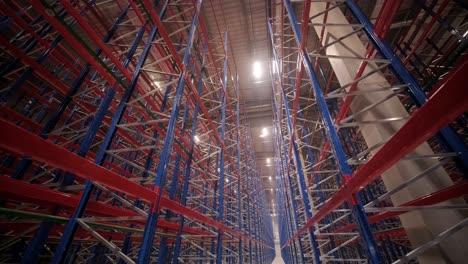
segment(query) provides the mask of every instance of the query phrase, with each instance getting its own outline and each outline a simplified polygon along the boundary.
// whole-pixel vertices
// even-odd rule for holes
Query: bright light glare
[[[271,161],[270,158],[267,158],[266,161],[268,163],[272,162]]]
[[[269,133],[267,128],[265,126],[262,130],[262,134],[259,136],[262,137],[262,138],[267,136]]]
[[[229,179],[227,178],[225,180],[227,184],[229,181]]]
[[[200,142],[200,140],[196,134],[194,137],[194,139],[196,143]]]
[[[273,192],[273,188],[271,188],[270,191]]]
[[[277,63],[276,65],[276,60],[273,59],[272,62],[272,71],[274,75],[276,72],[276,67]]]
[[[157,81],[154,81],[153,84],[155,86],[160,90],[162,89],[161,86],[161,82]]]
[[[259,78],[262,76],[262,68],[260,62],[257,61],[253,63],[253,73],[254,77],[258,79]]]
[[[270,175],[269,178],[270,182],[272,179],[272,177]]]

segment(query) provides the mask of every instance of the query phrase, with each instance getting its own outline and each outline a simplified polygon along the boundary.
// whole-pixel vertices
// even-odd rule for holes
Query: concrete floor
[[[285,263],[281,256],[280,242],[279,239],[278,227],[276,222],[273,223],[273,228],[275,239],[275,250],[276,256],[272,263],[273,264],[283,264]]]

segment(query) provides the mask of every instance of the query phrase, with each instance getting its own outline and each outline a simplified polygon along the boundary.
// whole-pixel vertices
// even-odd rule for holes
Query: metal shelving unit
[[[272,161],[276,186],[276,214],[271,215],[249,125],[239,93],[239,77],[228,28],[224,28],[222,1],[183,0],[93,1],[1,1],[0,72],[0,199],[0,263],[270,263],[275,258],[272,216],[277,218],[282,257],[288,263],[414,263],[432,255],[433,261],[458,263],[466,249],[468,181],[467,119],[468,95],[463,76],[468,71],[467,6],[462,1],[446,0],[416,1],[406,14],[398,13],[405,1],[380,1],[380,12],[370,20],[360,7],[363,2],[350,0],[330,1],[269,1],[272,17],[267,21],[272,61],[270,70],[274,124],[271,134],[276,157]],[[215,30],[208,32],[206,17]]]
[[[2,217],[0,250],[3,261],[29,263],[34,261],[60,263],[106,262],[111,263],[252,263],[269,262],[274,258],[272,225],[255,159],[248,127],[239,100],[237,74],[228,64],[228,30],[213,36],[208,34],[201,13],[202,1],[68,1],[2,1],[1,70],[2,79],[0,128]],[[218,12],[212,5],[211,12]]]
[[[421,8],[418,12],[427,12],[430,19],[425,31],[411,40],[402,35],[394,52],[385,39],[402,1],[385,1],[376,20],[372,24],[355,1],[304,1],[300,3],[284,0],[273,5],[274,15],[268,22],[271,41],[273,61],[270,71],[274,96],[275,125],[274,129],[279,232],[282,249],[282,256],[286,263],[411,263],[436,247],[451,243],[466,235],[467,218],[460,212],[467,207],[463,197],[467,195],[466,169],[467,165],[464,125],[468,93],[462,87],[463,74],[468,68],[467,56],[446,63],[451,64],[438,72],[432,70],[455,50],[464,55],[466,39],[463,35],[463,21],[456,27],[450,25],[441,15],[449,1],[443,1],[435,12],[417,1]],[[419,213],[419,221],[456,214],[458,221],[447,220],[431,230],[434,235],[423,239],[408,223],[408,218]],[[451,32],[441,48],[420,58],[428,48],[422,41],[430,42],[442,28]],[[406,166],[410,168],[417,165],[421,172],[399,178],[394,166]],[[435,179],[445,183],[431,187],[423,181],[428,178]],[[415,72],[421,72],[424,79],[412,77]],[[385,133],[380,140],[376,140],[376,133]],[[405,66],[408,62],[413,65],[410,73]],[[458,3],[450,3],[450,10],[457,7]],[[416,170],[406,169],[402,172],[408,174]],[[394,108],[406,110],[398,112]]]

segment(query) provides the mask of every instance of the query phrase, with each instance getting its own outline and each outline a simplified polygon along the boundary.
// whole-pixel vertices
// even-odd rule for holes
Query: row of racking
[[[403,1],[384,1],[378,16],[373,24],[355,1],[302,1],[274,0],[272,16],[268,22],[273,61],[270,73],[273,91],[275,166],[277,188],[278,222],[282,256],[286,263],[415,263],[416,259],[423,263],[463,263],[468,226],[466,197],[468,193],[467,171],[468,167],[466,121],[464,114],[468,109],[468,92],[463,82],[463,74],[468,71],[468,58],[466,54],[466,7],[459,1],[418,1],[419,11],[427,22],[426,27],[420,20],[409,22],[418,24],[416,32],[403,32],[395,50],[384,40]],[[453,20],[446,21],[449,13]]]
[[[272,223],[254,155],[252,140],[239,98],[238,75],[229,67],[228,48],[228,31],[207,32],[202,12],[218,12],[222,7],[219,1],[186,0],[140,1],[69,1],[63,0],[19,1],[1,1],[0,71],[1,79],[0,155],[1,159],[0,192],[1,200],[0,251],[2,263],[257,263],[271,262],[274,257]]]

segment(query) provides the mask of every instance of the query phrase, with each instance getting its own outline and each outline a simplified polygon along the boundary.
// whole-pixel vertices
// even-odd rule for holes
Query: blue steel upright
[[[224,144],[225,138],[226,114],[226,108],[227,86],[227,54],[228,38],[228,34],[227,29],[224,35],[224,49],[225,53],[224,64],[223,77],[222,86],[223,90],[221,94],[222,94],[222,107],[221,133],[221,144]],[[217,211],[218,215],[218,221],[222,222],[224,213],[224,181],[225,183],[224,174],[225,167],[224,165],[225,155],[223,147],[220,152],[219,171],[219,182],[218,207]],[[221,264],[223,259],[222,256],[223,248],[222,243],[222,239],[223,231],[218,229],[217,246],[216,263]]]
[[[142,53],[139,58],[133,73],[132,79],[129,85],[126,89],[119,105],[113,117],[108,130],[95,159],[95,163],[99,165],[103,164],[106,152],[108,149],[115,135],[117,127],[127,107],[127,103],[131,96],[136,85],[141,72],[140,70],[144,64],[151,48],[151,44],[157,33],[157,28],[155,25],[151,31]],[[79,205],[73,215],[66,227],[65,231],[55,252],[52,262],[55,263],[61,263],[73,239],[74,234],[77,228],[77,224],[76,220],[82,216],[88,202],[93,186],[91,182],[87,180]],[[168,1],[167,0],[162,11],[162,15],[164,15],[166,5]],[[137,47],[137,43],[134,46],[135,49]]]
[[[311,207],[309,197],[307,193],[307,188],[304,173],[299,155],[298,148],[294,137],[292,137],[292,142],[293,154],[297,170],[302,197],[303,200],[307,218],[312,218]],[[273,31],[270,22],[268,22],[268,26],[270,34],[270,39],[272,44],[274,56],[276,64],[276,71],[280,79],[281,85],[281,93],[283,101],[285,108],[289,131],[291,135],[295,133],[292,122],[288,102],[281,79],[281,70],[279,66],[279,61],[277,57],[277,53],[274,47]],[[310,233],[311,240],[313,248],[315,261],[317,263],[321,263],[320,258],[320,253],[318,247],[318,243],[315,236],[315,227],[312,227]],[[305,262],[304,257],[302,253],[302,261]]]
[[[110,88],[109,88],[94,117],[79,147],[77,154],[83,157],[86,155],[97,132],[112,99],[116,92],[117,84]],[[41,228],[40,237],[36,237],[33,241],[30,248],[36,248],[33,250],[28,250],[25,254],[24,263],[29,262],[29,258],[36,256],[39,252],[36,250],[40,249],[47,238],[50,230],[51,225],[46,223],[45,225],[41,225]],[[123,63],[124,67],[128,67],[130,62],[143,35],[143,27],[139,32]],[[55,126],[57,119],[63,112],[70,99],[71,98],[65,98],[60,108],[54,114],[46,127],[44,128],[45,132]],[[70,221],[65,231],[61,241],[65,241],[69,236],[65,237],[65,234],[73,236],[74,232],[76,229],[76,222]],[[128,8],[123,11],[106,37],[105,40],[109,40],[115,31],[117,26],[121,21],[128,9]],[[56,251],[56,256],[62,259],[65,251],[61,251],[70,245],[69,240],[68,243],[60,243]],[[66,172],[62,184],[64,186],[71,184],[74,177],[74,175]],[[74,84],[75,86],[71,88],[70,92],[72,95],[82,82],[79,78]],[[83,69],[81,76],[84,78],[89,70],[88,66]],[[80,212],[76,215],[80,215],[84,212],[84,208],[77,208],[75,213]],[[26,158],[26,162],[22,164],[26,167],[30,165]],[[89,198],[88,194],[82,196],[82,199],[87,197]],[[20,168],[20,172],[24,170],[24,168]],[[57,250],[62,252],[58,254]],[[97,50],[98,54],[101,50]],[[83,193],[87,193],[86,189]],[[87,203],[83,203],[84,207]]]
[[[322,91],[306,49],[299,49],[299,55],[310,79],[312,88],[325,125],[325,129],[330,140],[332,148],[342,175],[345,178],[352,175],[352,172],[347,162],[344,151],[334,126],[334,124]],[[357,199],[350,199],[354,201],[353,208],[354,215],[358,223],[359,230],[365,242],[368,258],[371,263],[379,263],[379,258],[376,249],[376,245],[365,214],[358,196]],[[297,45],[300,46],[303,37],[299,28],[290,0],[285,0],[284,5],[291,23]],[[286,111],[290,111],[287,105],[287,98],[283,95],[286,106]],[[293,143],[293,150],[295,155],[298,155],[297,148],[294,148],[294,140]],[[272,39],[273,33],[270,23],[269,25],[270,33]],[[287,112],[288,122],[291,127],[290,116]],[[311,218],[311,213],[309,213],[307,218]],[[271,43],[274,45],[273,38]],[[316,259],[317,263],[320,261]]]
[[[239,77],[240,76],[236,75],[235,83],[236,93],[236,120],[237,142],[237,161],[238,171],[240,175],[242,175],[241,164],[241,151],[240,144],[241,140],[240,129],[240,112],[239,99],[240,101],[239,94]],[[241,179],[239,175],[237,190],[237,207],[238,213],[237,217],[238,223],[238,231],[242,230],[242,213],[241,190]],[[238,248],[239,246],[239,253],[238,251],[239,256],[238,258],[239,264],[243,264],[242,245],[242,239],[243,238],[239,237]]]
[[[160,162],[157,168],[157,177],[156,177],[153,189],[157,194],[157,198],[152,205],[151,211],[148,216],[147,222],[145,227],[142,244],[139,252],[138,263],[142,264],[149,263],[152,251],[154,238],[158,220],[160,203],[162,192],[162,184],[164,180],[164,176],[167,168],[167,164],[171,155],[174,142],[174,132],[179,112],[185,85],[185,76],[189,73],[188,69],[196,28],[201,7],[202,0],[198,0],[197,3],[195,13],[192,21],[182,64],[183,64],[183,68],[179,78],[175,94],[170,117],[166,132],[163,148],[160,157]]]
[[[194,136],[195,136],[198,119],[199,106],[197,102],[195,104],[195,109],[193,115],[193,120],[191,133],[190,148],[189,155],[188,159],[186,163],[185,176],[183,187],[181,200],[181,204],[185,206],[187,201],[188,190],[191,173],[191,166],[193,158],[194,144]],[[178,258],[180,253],[182,240],[183,230],[185,218],[181,216],[178,233],[177,234],[172,261],[173,264],[177,264],[180,260]],[[205,46],[203,50],[202,61],[199,79],[198,78],[197,92],[200,97],[202,93],[203,81],[203,74],[205,70],[205,58],[207,50],[207,46]]]

